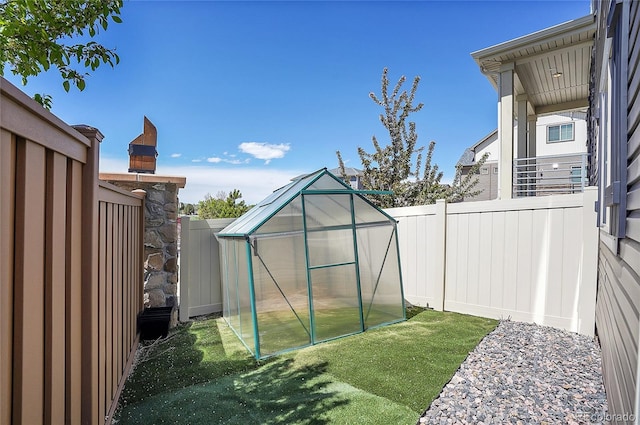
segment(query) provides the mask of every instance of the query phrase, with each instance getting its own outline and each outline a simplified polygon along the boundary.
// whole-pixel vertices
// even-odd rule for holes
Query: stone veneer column
[[[100,173],[100,179],[111,183],[128,191],[139,189],[146,190],[145,204],[144,257],[144,301],[145,307],[177,306],[178,260],[178,232],[177,228],[178,206],[178,190],[185,187],[186,177],[163,176],[152,174],[120,173]]]

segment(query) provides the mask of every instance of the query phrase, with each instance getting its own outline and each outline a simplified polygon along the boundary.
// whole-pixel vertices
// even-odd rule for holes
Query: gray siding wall
[[[493,169],[498,167],[498,162],[487,162],[482,168],[487,168],[487,174],[476,174],[479,183],[475,187],[476,190],[481,190],[481,193],[472,197],[465,197],[463,201],[476,201],[497,199],[498,175]],[[471,167],[464,167],[462,171],[462,178],[466,177],[469,173]]]
[[[640,144],[640,70],[638,66],[640,54],[640,43],[638,35],[640,28],[639,2],[625,0],[624,8],[630,12],[626,16],[629,20],[628,70],[627,89],[628,96],[627,115],[627,178],[626,237],[619,240],[619,249],[615,243],[600,243],[598,273],[598,286],[596,310],[596,325],[602,348],[603,374],[606,388],[610,414],[615,415],[611,423],[633,423],[629,418],[630,413],[637,417],[638,377],[638,353],[640,326]],[[607,14],[610,2],[604,1],[598,4],[599,35],[596,41],[596,49],[602,49],[607,25]],[[599,81],[602,52],[597,50],[594,55],[594,80]],[[591,171],[593,176],[599,173],[595,166]],[[608,235],[602,234],[603,240],[607,240]]]

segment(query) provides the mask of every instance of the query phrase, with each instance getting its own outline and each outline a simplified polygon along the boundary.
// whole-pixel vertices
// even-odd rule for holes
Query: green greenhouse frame
[[[224,318],[250,352],[258,359],[337,338],[362,332],[370,328],[406,320],[400,265],[396,220],[371,203],[364,195],[377,192],[355,190],[325,169],[303,176],[276,191],[216,235],[220,244]]]

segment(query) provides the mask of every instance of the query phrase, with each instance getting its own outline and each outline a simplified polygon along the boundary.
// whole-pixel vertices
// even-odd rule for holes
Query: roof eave
[[[544,42],[575,31],[580,31],[587,30],[596,25],[594,15],[590,14],[583,17],[553,26],[533,33],[485,48],[471,53],[471,55],[478,64],[482,61],[494,56],[504,55],[527,46]]]
[[[530,34],[485,48],[471,53],[471,56],[479,67],[481,71],[487,78],[496,91],[498,90],[497,75],[502,64],[500,57],[516,53],[520,50],[544,43],[550,42],[561,37],[565,37],[571,33],[584,31],[595,30],[596,26],[595,19],[593,13],[580,18],[553,26]]]

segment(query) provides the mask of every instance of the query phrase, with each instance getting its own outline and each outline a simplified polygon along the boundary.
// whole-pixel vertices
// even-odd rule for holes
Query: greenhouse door
[[[312,328],[312,343],[315,343],[363,331],[362,304],[359,282],[353,213],[353,202],[350,194],[325,196],[305,194],[303,201],[305,214],[306,240],[310,304],[310,313]]]

